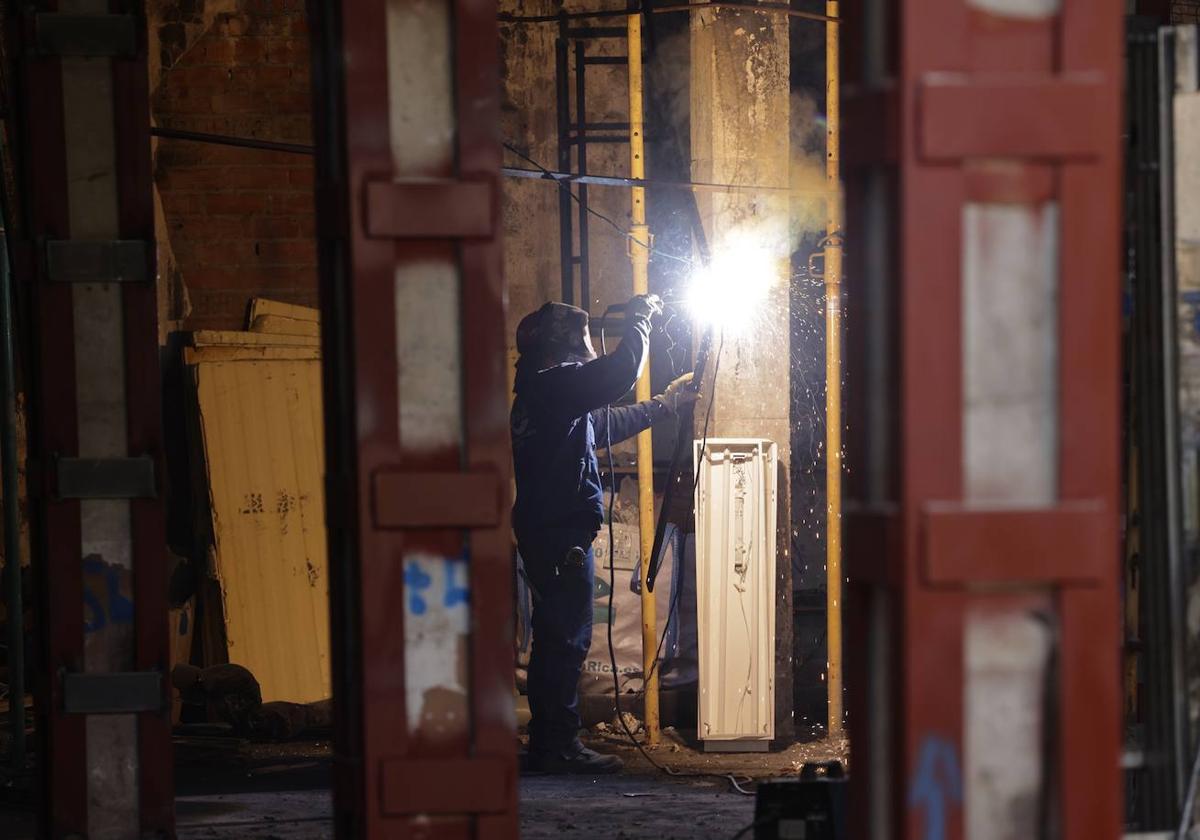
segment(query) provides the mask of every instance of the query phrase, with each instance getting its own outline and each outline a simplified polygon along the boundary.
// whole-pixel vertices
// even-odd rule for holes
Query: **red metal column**
[[[863,0],[846,4],[845,116],[850,304],[850,416],[857,420],[850,442],[847,512],[849,722],[856,751],[854,837],[873,836],[886,824],[895,838],[965,838],[966,695],[965,633],[969,608],[1049,603],[1058,631],[1056,676],[1047,730],[1055,735],[1043,787],[1057,803],[1062,836],[1068,840],[1116,838],[1120,829],[1117,549],[1120,209],[1119,172],[1122,3],[1063,0],[1060,10],[1007,15],[1005,3],[928,0],[890,4]],[[1057,204],[1057,490],[1054,500],[1002,508],[968,503],[964,464],[964,206],[1044,207]]]
[[[42,648],[38,711],[43,785],[42,832],[48,837],[85,836],[106,820],[124,821],[126,814],[97,816],[109,803],[89,801],[89,719],[102,715],[125,716],[137,723],[112,760],[136,768],[130,822],[144,836],[174,836],[168,685],[167,595],[154,233],[148,116],[149,104],[144,11],[139,3],[113,0],[109,3],[40,4],[37,8],[10,9],[7,27],[18,69],[13,96],[23,254],[29,308],[24,313],[30,348],[30,481],[35,567],[40,571]],[[100,161],[92,177],[115,185],[114,217],[75,204],[96,202],[95,194],[81,196],[69,178],[68,122],[81,116],[64,111],[64,65],[85,60],[98,73],[111,72],[111,106],[112,117],[74,130],[112,136],[113,159]],[[93,385],[125,396],[123,406],[83,408],[79,400],[76,297],[83,286],[115,295],[116,318],[92,338],[119,349],[123,372],[118,381]],[[104,571],[109,601],[85,603],[82,507],[94,500],[128,505],[128,543],[93,559]],[[72,466],[69,460],[81,455],[80,430],[84,423],[113,425],[118,452]],[[127,626],[110,635],[103,656],[86,661],[85,628]],[[113,232],[111,240],[75,229],[72,220],[81,212]],[[120,523],[127,508],[109,508],[103,516]]]
[[[79,502],[73,499],[52,504],[44,495],[30,501],[32,562],[45,564],[39,582],[41,663],[35,683],[43,804],[40,814],[44,836],[55,838],[87,831],[87,803],[85,718],[65,713],[58,669],[82,670],[84,617]],[[28,271],[36,266],[35,237],[67,238],[70,234],[60,61],[51,58],[19,60],[32,51],[30,21],[8,9],[7,33],[18,61],[14,101],[24,118],[15,124],[20,137],[14,145],[20,161],[18,206],[25,208],[23,235],[28,247],[23,263]],[[28,289],[31,361],[33,368],[29,390],[29,457],[32,464],[43,464],[55,453],[77,455],[76,393],[73,345],[64,339],[74,333],[71,287],[35,281]],[[36,497],[38,473],[30,469],[30,496]]]
[[[137,722],[140,826],[144,836],[173,836],[175,787],[170,714],[168,607],[168,574],[165,502],[162,497],[167,488],[162,431],[163,408],[161,383],[152,161],[149,118],[150,102],[144,3],[139,0],[110,0],[110,12],[135,17],[136,51],[132,57],[112,61],[114,127],[118,189],[118,235],[122,241],[147,243],[144,256],[145,282],[125,284],[122,291],[123,305],[128,454],[152,459],[159,497],[130,499],[133,573],[134,667],[137,672],[158,672],[164,675],[162,711],[139,713]]]
[[[337,770],[335,794],[339,837],[516,838],[515,723],[512,702],[511,537],[508,522],[508,465],[504,289],[500,270],[497,40],[494,3],[456,0],[443,6],[364,4],[309,4],[314,26],[314,88],[329,490],[330,557],[332,566]],[[466,630],[445,664],[462,670],[464,693],[452,686],[416,692],[405,661],[428,655],[428,640],[406,622],[468,598]],[[457,406],[440,434],[411,419],[431,384],[449,405]],[[445,285],[426,286],[437,299],[425,323],[415,323],[407,307],[425,305],[408,292],[433,277],[458,286],[458,308],[444,308]],[[454,334],[447,358],[426,358],[405,330],[426,332],[434,343]],[[466,579],[458,590],[451,571],[465,559]],[[404,50],[422,50],[432,45],[415,67]],[[446,580],[430,580],[424,564],[432,562]],[[404,42],[405,32],[419,32],[422,43]],[[423,396],[406,393],[400,383],[409,381]],[[443,45],[439,27],[447,20],[448,38]],[[393,85],[413,93],[399,98]]]

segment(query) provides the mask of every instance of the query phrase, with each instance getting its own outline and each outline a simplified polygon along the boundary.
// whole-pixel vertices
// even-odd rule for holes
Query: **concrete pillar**
[[[783,16],[715,9],[692,14],[691,142],[693,179],[700,181],[787,187],[789,167],[789,67],[787,18]],[[736,260],[717,281],[748,289],[763,281],[739,273],[766,271],[766,298],[758,307],[752,322],[740,335],[726,335],[710,434],[716,436],[758,436],[770,438],[780,446],[781,459],[787,460],[789,436],[789,315],[788,286],[790,245],[789,204],[786,194],[698,193],[699,210],[718,266],[729,265],[722,257],[730,247],[749,252],[747,260]]]
[[[754,294],[758,287],[762,298],[747,326],[737,334],[726,334],[717,379],[705,389],[715,401],[708,434],[712,437],[764,437],[778,444],[780,466],[777,600],[776,733],[785,738],[792,734],[790,507],[788,471],[790,467],[790,391],[789,268],[791,228],[787,193],[706,193],[696,195],[718,273],[715,282],[737,286],[739,293]],[[726,9],[708,9],[691,14],[691,175],[696,181],[787,187],[790,167],[789,41],[787,16]]]

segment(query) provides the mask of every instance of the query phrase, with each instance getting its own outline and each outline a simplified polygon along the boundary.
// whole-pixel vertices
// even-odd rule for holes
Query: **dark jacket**
[[[648,318],[634,317],[627,322],[624,337],[612,353],[586,363],[570,362],[540,370],[519,364],[515,384],[515,397],[510,420],[517,492],[512,523],[519,543],[525,536],[546,528],[574,528],[597,531],[603,520],[603,496],[595,448],[609,445],[605,430],[611,427],[611,443],[619,443],[673,413],[657,399],[611,409],[606,419],[606,406],[624,396],[635,384],[647,355],[650,327]]]

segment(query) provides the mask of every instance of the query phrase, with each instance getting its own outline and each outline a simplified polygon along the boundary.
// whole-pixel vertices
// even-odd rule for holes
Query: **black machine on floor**
[[[831,761],[818,763],[806,763],[801,769],[799,777],[764,780],[757,785],[753,840],[847,840],[847,778],[842,762]]]

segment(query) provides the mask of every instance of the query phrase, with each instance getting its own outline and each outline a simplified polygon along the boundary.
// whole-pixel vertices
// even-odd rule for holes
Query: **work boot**
[[[529,771],[537,773],[584,775],[605,775],[619,773],[623,767],[623,760],[618,756],[601,754],[577,743],[559,752],[532,752],[528,754],[526,766]]]

